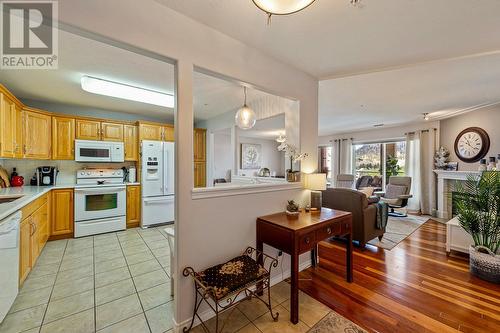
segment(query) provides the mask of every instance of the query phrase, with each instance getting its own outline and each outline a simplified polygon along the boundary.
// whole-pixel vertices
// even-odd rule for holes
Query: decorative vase
[[[470,270],[472,274],[484,280],[498,284],[500,284],[500,255],[497,255],[484,246],[469,246],[470,264]],[[480,252],[479,249],[486,251],[487,253]]]

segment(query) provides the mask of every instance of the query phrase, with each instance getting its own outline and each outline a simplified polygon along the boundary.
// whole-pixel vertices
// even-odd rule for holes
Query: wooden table
[[[263,244],[265,243],[277,249],[289,254],[291,257],[291,278],[290,319],[292,323],[297,324],[299,320],[298,309],[298,293],[299,255],[312,250],[312,265],[316,266],[317,244],[321,241],[334,236],[345,236],[347,240],[346,245],[346,276],[348,282],[352,282],[352,236],[351,232],[352,228],[352,213],[324,208],[320,212],[312,213],[301,212],[298,218],[290,218],[283,212],[257,218],[256,232],[257,250],[263,251]]]

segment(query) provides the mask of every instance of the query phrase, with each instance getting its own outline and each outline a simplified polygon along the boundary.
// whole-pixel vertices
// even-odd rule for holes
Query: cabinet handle
[[[27,152],[27,148],[25,143],[23,146],[23,153],[26,154]]]
[[[310,238],[308,237],[305,238],[305,243],[308,244],[310,244]]]
[[[332,232],[331,227],[328,227],[327,229],[327,233],[329,236]]]

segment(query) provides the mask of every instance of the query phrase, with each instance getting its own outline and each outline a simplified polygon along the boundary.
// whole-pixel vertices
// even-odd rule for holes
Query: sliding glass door
[[[392,141],[394,142],[364,143],[354,144],[354,171],[356,180],[364,176],[370,177],[374,181],[373,186],[379,188],[385,188],[390,176],[404,175],[405,155],[406,145],[405,141]]]

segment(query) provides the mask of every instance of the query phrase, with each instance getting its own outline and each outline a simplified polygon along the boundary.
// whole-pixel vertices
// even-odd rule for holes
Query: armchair
[[[389,215],[395,217],[405,217],[408,215],[405,213],[400,213],[393,210],[396,208],[402,208],[406,207],[408,203],[408,199],[412,197],[410,193],[411,187],[411,177],[403,176],[391,176],[389,179],[389,184],[387,184],[385,192],[379,191],[374,194],[380,197],[380,201],[385,202],[389,205],[390,210]]]

